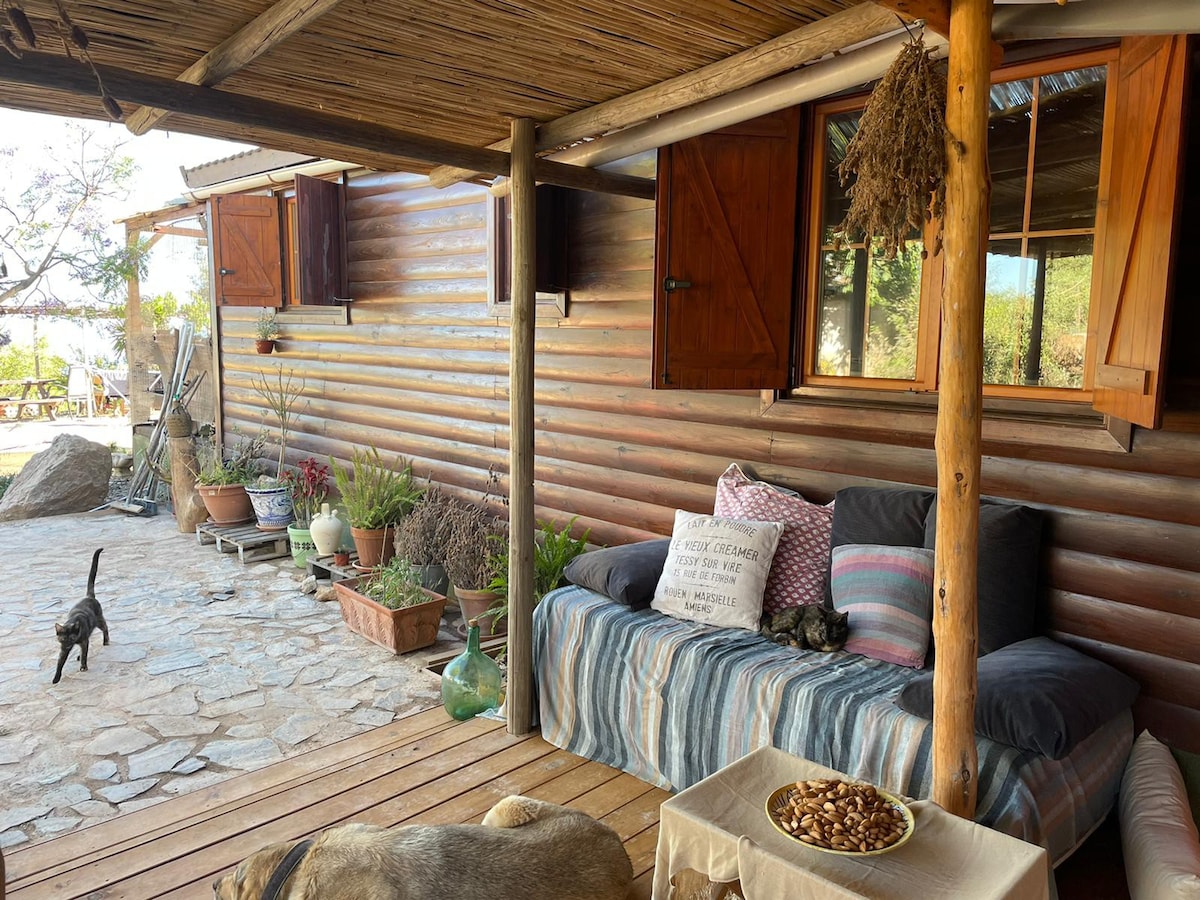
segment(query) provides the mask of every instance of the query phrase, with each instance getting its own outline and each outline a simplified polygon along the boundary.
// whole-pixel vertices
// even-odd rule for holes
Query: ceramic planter
[[[290,487],[284,486],[262,487],[246,486],[245,491],[250,498],[259,528],[263,530],[284,530],[293,520],[293,504]]]
[[[265,355],[273,352],[276,342],[275,340],[263,340],[255,339],[255,348],[257,353]]]
[[[391,610],[362,595],[357,589],[364,579],[354,578],[333,583],[343,618],[349,628],[376,644],[398,654],[432,645],[437,639],[446,598],[429,590],[422,589],[429,597],[429,602],[403,609]]]
[[[435,564],[413,566],[420,574],[422,586],[439,594],[446,594],[449,589],[449,581],[444,566]]]
[[[386,564],[394,555],[394,529],[391,525],[382,529],[362,529],[351,526],[351,531],[358,556],[358,566],[364,570]]]
[[[211,519],[215,524],[228,525],[248,523],[254,519],[254,511],[243,484],[230,484],[228,485],[196,485]]]
[[[291,523],[287,528],[292,557],[296,566],[300,568],[305,568],[309,557],[318,554],[309,529],[299,527]]]
[[[455,587],[453,591],[461,609],[465,620],[478,619],[481,634],[484,638],[506,634],[507,630],[507,616],[503,617],[493,622],[493,616],[485,614],[500,596],[491,590],[472,590]]]

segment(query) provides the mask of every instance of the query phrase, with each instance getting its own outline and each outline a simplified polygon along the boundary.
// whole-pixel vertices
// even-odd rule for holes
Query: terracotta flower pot
[[[256,353],[265,355],[272,353],[275,347],[276,341],[274,340],[260,340],[256,339],[255,342]]]
[[[197,485],[197,489],[213,522],[222,525],[242,524],[254,520],[254,513],[250,500],[242,484],[230,485]]]
[[[472,590],[453,587],[453,593],[459,604],[465,620],[477,619],[480,629],[480,633],[483,638],[506,634],[507,630],[507,615],[497,621],[493,621],[493,616],[486,613],[500,596],[492,590]]]
[[[362,529],[351,526],[351,531],[358,556],[358,567],[363,568],[374,568],[387,563],[395,555],[394,542],[394,528],[390,526],[383,529]]]
[[[429,646],[436,642],[446,599],[443,595],[422,589],[430,597],[429,602],[399,610],[388,609],[360,593],[357,588],[363,579],[356,578],[333,582],[345,623],[350,629],[379,645],[397,654]]]

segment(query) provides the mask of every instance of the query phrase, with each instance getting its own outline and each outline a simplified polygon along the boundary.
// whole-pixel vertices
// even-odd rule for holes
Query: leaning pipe
[[[998,6],[992,18],[992,35],[994,40],[1029,40],[1067,38],[1116,38],[1129,35],[1139,35],[1200,33],[1200,3],[1175,0],[1137,0],[1136,4],[1128,0],[1086,0],[1061,7],[1051,4],[1022,4]]]
[[[900,35],[722,96],[551,154],[548,158],[558,162],[593,167],[723,128],[799,104],[865,84],[882,76],[909,38]],[[927,46],[938,56],[945,56],[947,42],[939,36],[926,31]],[[506,179],[492,188],[493,194],[502,195],[508,192]]]

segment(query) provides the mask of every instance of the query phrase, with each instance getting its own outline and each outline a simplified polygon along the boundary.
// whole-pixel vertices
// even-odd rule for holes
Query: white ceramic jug
[[[330,555],[337,550],[342,538],[343,524],[336,514],[337,510],[330,511],[329,503],[323,503],[319,514],[313,517],[310,526],[310,533],[318,554],[322,556]]]

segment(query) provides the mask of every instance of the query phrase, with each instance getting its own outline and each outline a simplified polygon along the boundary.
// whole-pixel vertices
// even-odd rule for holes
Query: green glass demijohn
[[[467,720],[486,710],[499,707],[501,700],[501,672],[496,662],[480,650],[480,633],[477,620],[472,618],[468,623],[469,627],[466,650],[448,664],[443,671],[441,685],[443,704],[448,713],[457,720]]]

